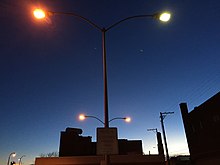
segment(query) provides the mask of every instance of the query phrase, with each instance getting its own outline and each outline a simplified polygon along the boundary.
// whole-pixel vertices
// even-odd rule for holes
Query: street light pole
[[[111,25],[107,28],[102,28],[90,20],[82,16],[72,12],[61,12],[47,11],[46,13],[41,9],[37,8],[39,9],[35,9],[33,13],[34,15],[37,19],[43,19],[47,16],[56,15],[54,14],[73,16],[79,18],[82,20],[83,20],[95,28],[99,30],[102,34],[102,47],[103,65],[103,72],[104,98],[104,126],[105,128],[109,128],[109,119],[108,100],[108,94],[107,75],[107,68],[106,49],[106,32],[113,28],[119,24],[123,22],[131,19],[140,18],[150,17],[158,19],[161,21],[166,22],[170,20],[171,14],[167,12],[159,13],[144,15],[137,15],[128,17],[117,22]]]
[[[105,128],[109,128],[109,119],[108,104],[108,96],[107,75],[107,66],[106,51],[106,31],[104,27],[102,30],[102,47],[103,53],[102,51],[103,57],[103,74],[104,96],[104,126]]]
[[[160,112],[160,118],[162,129],[164,141],[166,153],[166,157],[167,159],[168,165],[170,165],[169,155],[168,150],[166,137],[164,125],[164,120],[166,116],[166,115],[175,113],[173,112]]]
[[[104,94],[104,128],[109,128],[109,120],[108,101],[108,95],[107,76],[107,68],[106,49],[106,32],[113,28],[119,24],[125,21],[136,18],[150,17],[158,19],[165,22],[169,21],[170,17],[170,13],[165,12],[163,13],[158,13],[150,15],[137,15],[125,18],[113,24],[107,28],[102,28],[90,20],[82,16],[75,13],[63,12],[57,12],[47,11],[47,13],[40,9],[35,9],[34,13],[33,11],[34,16],[38,19],[42,19],[46,17],[48,15],[52,15],[56,14],[67,15],[77,17],[83,20],[97,29],[102,32],[102,48],[103,66],[103,76]],[[109,163],[109,155],[105,155],[105,164],[108,165]]]
[[[10,163],[10,160],[11,156],[14,157],[17,155],[15,154],[17,153],[13,152],[9,154],[7,165],[11,164]]]
[[[22,165],[22,158],[26,156],[27,155],[22,155],[19,159],[19,165]]]

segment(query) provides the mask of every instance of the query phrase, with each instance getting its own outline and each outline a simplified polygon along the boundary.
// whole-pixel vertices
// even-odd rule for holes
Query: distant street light
[[[170,165],[170,161],[169,156],[167,144],[165,131],[164,124],[164,120],[166,116],[175,113],[173,112],[160,112],[160,118],[163,134],[164,141],[166,153],[166,157],[167,159],[168,165]]]
[[[13,152],[9,154],[8,159],[7,165],[9,165],[11,156],[14,157],[17,155],[15,154],[17,153]]]
[[[18,159],[19,163],[19,165],[22,165],[22,158],[26,156],[27,155],[24,155],[22,156]]]
[[[93,118],[97,120],[103,124],[105,124],[102,120],[95,116],[86,115],[82,114],[80,114],[78,118],[80,118],[78,119],[82,121],[85,120],[87,118]],[[108,123],[112,122],[114,120],[124,120],[126,122],[131,122],[131,118],[129,117],[115,117],[117,118],[113,118],[108,121]]]
[[[55,15],[55,14],[64,15],[76,17],[86,22],[101,32],[102,36],[102,48],[103,68],[103,73],[104,93],[104,126],[105,128],[109,128],[109,120],[108,101],[108,97],[107,78],[107,68],[106,49],[106,32],[110,30],[118,25],[123,22],[131,19],[142,18],[146,18],[146,17],[150,18],[154,18],[161,21],[166,22],[170,20],[171,14],[167,12],[153,14],[137,15],[131,16],[118,21],[118,22],[113,23],[113,24],[106,28],[103,28],[96,24],[90,20],[76,13],[70,12],[63,12],[45,11],[41,10],[43,9],[38,8],[33,11],[33,15],[38,19],[44,19],[45,17]]]

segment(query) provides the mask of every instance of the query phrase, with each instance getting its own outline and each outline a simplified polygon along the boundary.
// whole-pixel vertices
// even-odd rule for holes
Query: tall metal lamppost
[[[17,153],[13,152],[9,154],[8,159],[7,165],[11,164],[10,163],[10,160],[11,156],[14,157],[17,155],[15,154]]]
[[[17,160],[19,161],[19,165],[22,165],[22,158],[26,156],[27,155],[23,155]]]
[[[37,8],[33,11],[33,15],[39,20],[44,19],[49,16],[57,15],[64,15],[76,17],[86,22],[96,29],[100,31],[102,35],[102,48],[103,68],[103,73],[104,93],[104,126],[105,128],[109,128],[109,120],[108,101],[108,97],[107,78],[107,73],[106,46],[106,32],[107,32],[118,25],[125,21],[137,18],[154,18],[161,21],[166,22],[170,20],[171,14],[168,12],[159,13],[151,14],[138,15],[132,16],[122,19],[117,22],[114,23],[108,27],[107,28],[101,27],[90,20],[76,13],[70,12],[61,12],[49,11],[45,11],[39,8]]]

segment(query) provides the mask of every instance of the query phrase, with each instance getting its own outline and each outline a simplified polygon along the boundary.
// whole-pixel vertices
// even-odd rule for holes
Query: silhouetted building
[[[206,164],[219,165],[220,163],[220,92],[219,92],[199,106],[194,108],[195,109],[190,112],[188,112],[187,104],[185,103],[181,103],[180,106],[183,121],[186,135],[192,163],[196,165],[208,165]]]
[[[91,140],[92,137],[89,136],[87,137],[80,136],[81,133],[82,135],[82,129],[72,128],[66,128],[66,129],[65,133],[63,130],[61,133],[60,140],[59,155],[60,157],[67,156],[80,156],[91,155],[95,155],[96,151],[95,146],[96,146]]]
[[[59,157],[36,158],[35,165],[81,165],[105,165],[108,159],[109,164],[114,165],[165,165],[165,158],[163,153],[161,153],[163,151],[162,146],[161,136],[159,132],[158,137],[158,148],[160,154],[148,155],[143,155],[142,144],[142,140],[115,139],[118,141],[118,154],[109,154],[107,159],[106,158],[105,154],[101,155],[97,153],[97,143],[91,141],[91,136],[85,137],[81,136],[83,130],[75,128],[66,128],[66,130],[61,132],[60,141],[59,153]],[[112,132],[111,128],[105,132],[101,134],[102,138],[98,140],[103,140],[107,143],[104,144],[110,144],[107,142],[112,140],[112,136],[106,138],[102,135],[107,135],[108,131]],[[114,127],[113,130],[114,132]]]
[[[82,134],[82,130],[77,128],[66,128],[66,130],[61,132],[60,140],[59,155],[60,157],[69,156],[83,156],[96,155],[96,142],[92,142],[91,139],[93,137],[88,136],[88,137],[81,136],[80,134]],[[135,140],[119,139],[118,142],[119,155],[138,154],[143,155],[142,142],[141,140]]]
[[[140,140],[131,140],[123,139],[119,139],[118,142],[119,151],[119,155],[137,154],[141,155],[143,154],[142,145],[142,141]]]

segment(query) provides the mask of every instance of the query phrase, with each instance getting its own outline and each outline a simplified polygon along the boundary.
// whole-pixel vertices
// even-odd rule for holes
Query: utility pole
[[[157,129],[158,128],[154,128],[150,129],[147,129],[147,131],[152,131],[156,133],[158,132]]]
[[[160,120],[162,128],[163,135],[165,147],[166,152],[166,156],[168,164],[169,165],[170,165],[170,161],[169,156],[167,144],[165,131],[164,124],[164,120],[167,115],[175,113],[173,112],[160,112]]]
[[[156,138],[158,133],[157,128],[150,128],[152,129],[147,129],[147,131],[151,131],[155,133],[156,134]],[[159,153],[159,148],[158,150],[158,155]],[[150,152],[149,150],[149,154],[150,156]],[[158,138],[157,141],[158,143]],[[157,146],[157,148],[158,148],[158,147]]]

